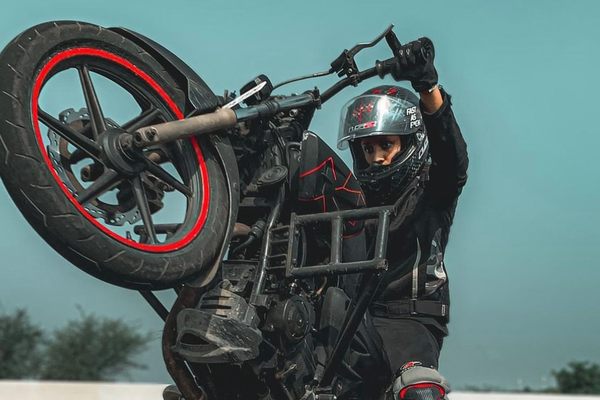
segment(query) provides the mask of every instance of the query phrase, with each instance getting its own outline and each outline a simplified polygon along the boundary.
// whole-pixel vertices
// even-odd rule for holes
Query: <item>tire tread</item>
[[[228,216],[228,198],[224,175],[215,152],[208,140],[200,139],[211,187],[209,211],[204,227],[197,237],[181,249],[165,253],[153,253],[130,247],[108,236],[83,216],[64,194],[48,169],[40,150],[33,130],[30,107],[23,105],[29,103],[34,78],[46,59],[53,53],[63,49],[89,43],[124,57],[147,73],[183,108],[184,92],[158,61],[136,44],[115,32],[99,26],[78,21],[51,21],[27,29],[10,42],[0,55],[0,90],[4,95],[0,96],[0,121],[6,121],[0,133],[0,173],[9,193],[28,221],[45,240],[68,260],[84,271],[110,283],[129,288],[160,289],[174,287],[205,272],[211,267],[225,233]]]

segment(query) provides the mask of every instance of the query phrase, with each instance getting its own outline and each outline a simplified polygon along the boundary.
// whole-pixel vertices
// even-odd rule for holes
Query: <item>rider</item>
[[[445,399],[445,393],[449,390],[446,381],[437,370],[440,351],[447,330],[449,299],[448,281],[443,258],[459,195],[465,183],[468,162],[466,146],[451,109],[451,98],[438,84],[438,75],[433,63],[433,47],[429,39],[423,38],[400,47],[397,54],[397,66],[391,75],[397,80],[409,80],[414,90],[420,94],[420,101],[413,92],[398,86],[378,86],[353,99],[343,108],[338,144],[339,149],[350,148],[354,163],[354,172],[362,187],[369,206],[395,205],[395,215],[390,224],[387,257],[389,264],[378,293],[370,309],[374,324],[382,339],[395,379],[386,394],[395,399]]]

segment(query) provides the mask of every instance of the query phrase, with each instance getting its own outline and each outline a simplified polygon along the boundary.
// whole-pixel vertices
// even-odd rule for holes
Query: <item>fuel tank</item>
[[[364,195],[357,180],[348,167],[336,153],[314,132],[306,131],[303,136],[298,167],[296,171],[297,176],[292,180],[297,181],[296,194],[298,212],[308,214],[359,208],[365,206]]]

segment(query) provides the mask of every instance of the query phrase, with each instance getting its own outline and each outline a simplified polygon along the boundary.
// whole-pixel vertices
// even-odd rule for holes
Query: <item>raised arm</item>
[[[431,196],[432,202],[436,207],[445,208],[452,207],[466,182],[468,161],[467,148],[451,108],[451,98],[438,84],[438,74],[434,65],[435,53],[433,44],[429,38],[422,38],[399,47],[398,56],[397,70],[393,72],[393,77],[398,80],[409,80],[415,91],[419,92],[421,100],[420,105],[424,122],[427,129],[432,163],[430,170],[430,179],[427,186],[427,193]]]
[[[451,206],[459,195],[466,182],[468,161],[467,147],[451,108],[451,96],[436,87],[434,92],[421,95],[421,106],[423,119],[426,127],[429,141],[432,164],[430,170],[427,190],[434,205],[443,208]],[[428,110],[435,110],[433,113]]]

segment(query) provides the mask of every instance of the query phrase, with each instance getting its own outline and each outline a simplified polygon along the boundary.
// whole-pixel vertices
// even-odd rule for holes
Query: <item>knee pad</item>
[[[177,386],[173,385],[168,385],[163,391],[163,400],[184,400],[182,395]]]
[[[402,367],[399,374],[395,380],[390,391],[394,400],[447,400],[446,394],[451,391],[446,380],[436,369],[422,366],[421,362],[409,362]]]

